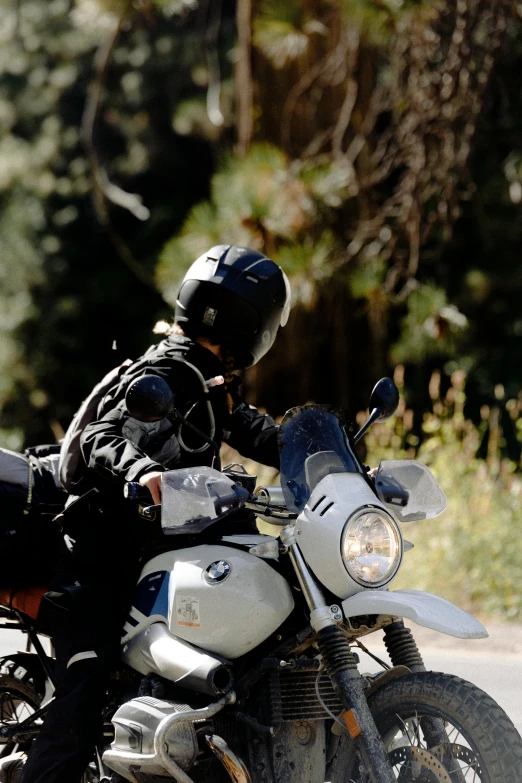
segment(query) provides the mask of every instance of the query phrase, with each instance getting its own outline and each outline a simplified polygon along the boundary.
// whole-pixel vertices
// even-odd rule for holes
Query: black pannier
[[[19,587],[31,585],[46,585],[62,547],[60,528],[52,519],[63,510],[67,495],[60,483],[58,475],[59,446],[41,446],[19,453],[0,448],[0,587]]]

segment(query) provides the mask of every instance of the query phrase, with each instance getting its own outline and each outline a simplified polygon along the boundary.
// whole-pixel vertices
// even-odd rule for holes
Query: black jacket
[[[183,336],[173,335],[152,347],[127,371],[115,388],[106,395],[98,411],[98,419],[87,426],[82,434],[81,447],[86,467],[84,487],[93,486],[104,488],[120,486],[127,481],[135,481],[150,471],[212,464],[214,453],[211,446],[195,453],[184,449],[180,441],[191,449],[199,449],[205,443],[185,427],[180,428],[180,424],[166,421],[152,424],[143,424],[130,417],[125,406],[125,392],[131,382],[144,374],[155,374],[165,379],[175,396],[176,407],[194,424],[209,435],[210,422],[205,399],[210,399],[215,420],[215,441],[227,443],[246,457],[279,469],[279,453],[277,443],[277,426],[272,419],[246,403],[239,394],[236,386],[217,385],[210,389],[208,396],[204,394],[200,378],[189,364],[197,368],[205,380],[224,374],[223,364],[211,351]],[[227,391],[231,395],[233,402],[231,414],[227,402]]]

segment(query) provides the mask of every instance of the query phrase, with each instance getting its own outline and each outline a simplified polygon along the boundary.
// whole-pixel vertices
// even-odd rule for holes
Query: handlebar
[[[150,504],[153,504],[152,496],[149,490],[145,487],[137,482],[127,482],[124,486],[123,494],[126,500]]]

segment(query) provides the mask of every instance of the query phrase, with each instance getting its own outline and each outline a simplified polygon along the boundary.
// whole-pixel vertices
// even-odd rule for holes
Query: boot
[[[27,758],[26,754],[22,752],[17,752],[0,759],[0,783],[19,783],[25,762]]]

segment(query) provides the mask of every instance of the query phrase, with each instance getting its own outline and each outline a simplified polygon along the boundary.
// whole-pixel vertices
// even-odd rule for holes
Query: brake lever
[[[161,512],[161,504],[145,506],[140,504],[138,512],[141,517],[146,519],[150,521],[155,521],[157,513]]]

